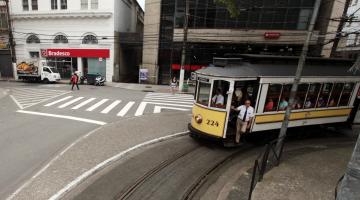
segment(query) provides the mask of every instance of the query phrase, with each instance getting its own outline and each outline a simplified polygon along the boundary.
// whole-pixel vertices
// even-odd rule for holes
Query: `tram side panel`
[[[360,86],[360,83],[357,83],[353,91],[352,96],[349,103],[349,106],[345,107],[329,108],[321,108],[309,110],[294,110],[290,117],[289,127],[294,127],[311,125],[326,124],[345,122],[347,121],[349,117],[353,107],[355,99],[357,98],[357,94]],[[265,105],[265,100],[269,84],[263,84],[260,97],[257,113],[253,122],[253,125],[251,130],[252,132],[269,130],[276,129],[280,129],[285,115],[284,111],[278,112],[264,113],[263,109]]]

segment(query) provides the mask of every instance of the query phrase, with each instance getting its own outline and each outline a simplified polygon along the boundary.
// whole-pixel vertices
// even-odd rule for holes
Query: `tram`
[[[255,111],[246,134],[262,131],[280,129],[285,113],[287,103],[297,67],[298,57],[286,56],[272,56],[243,54],[235,58],[214,58],[213,65],[195,72],[196,82],[195,101],[192,111],[192,118],[188,128],[192,136],[198,136],[221,140],[225,142],[233,141],[236,130],[237,113],[231,109],[244,104],[245,100],[250,100]],[[355,116],[359,105],[357,97],[360,85],[360,78],[359,73],[354,73],[349,71],[354,61],[342,59],[307,58],[293,108],[290,118],[289,127],[294,127],[323,124],[330,124],[346,122],[350,119],[351,114]],[[215,96],[220,93],[223,98],[220,102],[216,102]]]

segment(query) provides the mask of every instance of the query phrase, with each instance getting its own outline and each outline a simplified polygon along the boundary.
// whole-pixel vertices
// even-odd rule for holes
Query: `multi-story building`
[[[18,62],[24,60],[36,58],[46,59],[49,65],[57,67],[63,78],[69,78],[72,72],[79,71],[85,74],[100,74],[106,77],[107,81],[119,81],[121,72],[129,67],[136,67],[134,66],[126,66],[124,60],[126,56],[122,53],[120,33],[126,33],[135,32],[142,29],[143,11],[136,0],[12,0],[10,5],[11,7],[11,15],[16,46],[16,53]]]
[[[188,77],[190,71],[206,66],[211,63],[213,57],[247,53],[282,55],[298,55],[301,51],[306,35],[308,26],[314,7],[315,0],[268,0],[264,1],[252,0],[237,0],[240,12],[237,17],[231,18],[226,7],[215,4],[213,0],[194,0],[190,1],[189,23],[187,52],[185,69]],[[142,68],[148,69],[150,83],[166,84],[171,76],[177,76],[180,66],[183,35],[183,25],[185,13],[185,0],[146,0],[146,6]],[[336,12],[341,14],[344,7],[344,0],[328,0],[322,2],[316,28],[310,44],[310,54],[329,56],[329,50],[324,51],[324,46],[318,43],[325,43],[324,39],[328,40],[333,36],[327,34],[333,26],[337,27],[338,22],[330,22],[329,18]]]
[[[7,9],[5,0],[0,0],[0,77],[12,77],[12,72],[11,55],[9,43],[8,18]]]
[[[337,50],[338,54],[339,54],[344,57],[351,58],[357,58],[360,54],[360,1],[356,0],[352,0],[349,5],[349,7],[347,11],[347,15],[349,18],[348,22],[345,25],[342,32],[343,37],[344,36],[341,41]]]

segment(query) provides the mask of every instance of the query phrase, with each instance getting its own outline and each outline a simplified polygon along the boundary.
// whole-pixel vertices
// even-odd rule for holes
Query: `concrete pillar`
[[[82,58],[80,57],[78,57],[77,60],[78,70],[81,74],[82,77],[84,75],[83,66]]]

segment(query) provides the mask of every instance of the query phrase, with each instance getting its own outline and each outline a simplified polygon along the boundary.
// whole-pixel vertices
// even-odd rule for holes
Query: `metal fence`
[[[279,138],[277,139],[272,141],[266,144],[265,149],[265,150],[261,152],[257,158],[254,163],[252,174],[250,189],[249,193],[248,200],[251,200],[252,196],[252,193],[257,183],[262,181],[264,174],[270,169],[275,166],[278,166],[280,162],[281,154],[283,150],[284,144],[284,138]],[[277,147],[279,142],[280,146],[280,147]],[[276,149],[280,148],[280,150]]]

